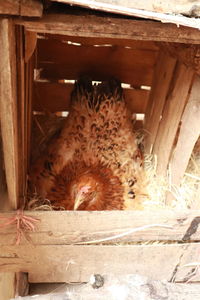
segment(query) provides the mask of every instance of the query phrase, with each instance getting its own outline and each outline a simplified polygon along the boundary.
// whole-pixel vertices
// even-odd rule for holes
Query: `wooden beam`
[[[158,20],[164,23],[173,23],[177,25],[177,26],[181,25],[186,26],[197,28],[199,29],[200,26],[198,21],[194,19],[178,15],[178,16],[171,15],[164,13],[161,12],[147,11],[146,8],[140,9],[136,9],[135,6],[135,0],[132,7],[129,0],[129,3],[120,1],[115,1],[109,0],[105,1],[89,0],[55,0],[55,1],[64,3],[72,5],[72,4],[77,5],[79,5],[88,8],[95,9],[99,10],[113,13],[126,15],[149,19]],[[175,6],[176,6],[176,2],[173,1],[174,5]],[[198,5],[196,11],[198,12]],[[159,6],[161,5],[159,1]]]
[[[169,280],[176,276],[176,281],[186,281],[193,267],[184,268],[185,265],[199,260],[199,243],[191,243],[189,244],[175,244],[165,245],[161,244],[149,245],[118,245],[78,246],[54,245],[43,245],[9,246],[1,246],[0,251],[0,271],[24,271],[28,272],[28,276],[29,282],[88,282],[91,274],[111,274],[122,275],[134,273],[146,276],[156,280]]]
[[[41,69],[40,76],[41,78],[50,79],[77,79],[82,74],[86,74],[95,80],[103,80],[112,77],[116,77],[122,82],[131,84],[132,86],[151,85],[153,68],[157,57],[157,51],[131,49],[118,46],[104,47],[67,45],[67,43],[56,40],[51,40],[39,39],[37,45],[38,43],[37,51],[38,55],[37,60],[37,68]]]
[[[39,20],[29,20],[17,19],[15,20],[16,24],[20,24],[25,26],[27,30],[43,33],[60,34],[72,36],[93,37],[115,38],[120,39],[146,40],[149,41],[161,41],[197,44],[200,44],[200,31],[197,29],[187,28],[182,26],[178,27],[172,24],[162,24],[158,22],[126,19],[114,17],[110,17],[91,15],[73,15],[69,13],[67,14],[51,14],[45,15]]]
[[[145,141],[145,149],[146,153],[151,153],[156,137],[159,126],[160,121],[167,96],[171,81],[175,66],[176,62],[176,59],[168,55],[164,52],[160,51],[158,57],[157,62],[155,66],[152,85],[147,108],[145,116],[145,129],[147,133]]]
[[[16,15],[32,17],[41,17],[42,15],[43,10],[43,6],[41,2],[38,0],[0,0],[0,14],[5,15]]]
[[[109,46],[118,46],[138,50],[148,50],[157,51],[159,50],[159,46],[156,42],[139,40],[127,39],[121,39],[116,37],[115,39],[111,38],[101,37],[94,37],[74,36],[70,36],[57,34],[39,33],[37,35],[38,40],[39,39],[48,39],[60,41],[73,45],[73,43],[78,44],[76,43],[86,46],[92,46],[96,45],[96,47],[105,47],[105,45]]]
[[[199,211],[186,210],[182,212],[174,210],[159,210],[150,211],[127,211],[95,212],[55,211],[26,211],[26,215],[34,217],[42,221],[38,224],[35,232],[26,233],[34,245],[67,245],[84,243],[89,245],[91,241],[102,244],[104,239],[106,244],[115,244],[121,242],[135,242],[160,241],[160,242],[169,240],[178,241],[200,241],[198,223],[199,225]],[[8,226],[0,229],[0,246],[13,246],[16,235],[16,231],[14,226]],[[137,227],[141,230],[130,232],[119,237],[117,235],[125,233]],[[4,214],[0,217],[12,217],[14,213]],[[23,238],[21,241],[21,246],[27,245],[27,241]],[[153,226],[160,223],[160,226]],[[145,226],[143,229],[139,228]]]
[[[170,161],[171,180],[173,185],[180,185],[183,176],[185,172],[195,144],[200,134],[200,94],[199,96],[200,88],[200,80],[199,76],[196,76],[190,93],[188,102],[183,113],[179,130],[179,134],[177,138],[177,142]]]
[[[35,82],[34,87],[34,93],[33,97],[34,99],[33,106],[33,110],[36,111],[56,112],[63,111],[68,111],[70,107],[70,97],[74,85],[70,84],[55,83],[43,82]],[[123,90],[126,103],[131,112],[136,113],[145,113],[147,103],[149,95],[149,91],[145,90],[129,89],[125,89]]]
[[[130,84],[137,88],[142,85],[149,86],[151,85],[153,73],[153,69],[149,67],[143,69],[139,66],[134,66],[133,69],[125,70],[124,71],[123,67],[117,69],[117,65],[113,70],[109,64],[109,63],[104,65],[98,64],[98,60],[94,65],[87,66],[87,63],[80,71],[79,66],[77,68],[73,68],[73,65],[64,64],[60,64],[54,63],[56,64],[46,63],[40,63],[41,71],[39,69],[39,78],[43,80],[56,81],[65,79],[72,80],[79,78],[82,74],[86,74],[92,78],[92,79],[97,81],[106,80],[109,78],[114,77],[119,78],[122,82]]]
[[[175,70],[174,75],[172,79],[166,101],[163,109],[162,116],[160,121],[159,126],[152,153],[157,156],[157,173],[160,175],[166,175],[168,165],[175,141],[176,136],[184,109],[188,99],[189,91],[191,87],[194,73],[194,71],[180,63],[178,63]]]
[[[132,1],[126,0],[115,0],[117,1],[109,0],[95,0],[91,1],[85,0],[86,1],[74,0],[54,0],[56,1],[65,3],[69,2],[71,5],[71,3],[76,4],[83,5],[88,6],[92,3],[93,5],[97,5],[97,3],[102,6],[108,4],[113,5],[115,4],[119,6],[123,6],[125,8],[130,8],[146,10],[154,12],[170,14],[181,14],[191,16],[191,17],[196,16],[200,16],[199,7],[199,1],[197,0],[192,1],[192,2],[188,0],[183,1],[183,0],[179,1],[173,0],[168,1],[162,0],[158,2],[157,0],[152,0],[148,1],[144,0],[136,1],[138,0],[130,0]]]
[[[0,89],[0,111],[1,127],[3,144],[5,167],[8,191],[9,199],[9,203],[10,209],[17,209],[17,202],[19,193],[18,188],[18,159],[17,130],[17,98],[16,75],[16,55],[15,50],[16,44],[15,39],[15,35],[12,21],[3,18],[0,22],[0,42],[3,46],[0,58],[0,64],[1,68],[0,77],[1,84]]]

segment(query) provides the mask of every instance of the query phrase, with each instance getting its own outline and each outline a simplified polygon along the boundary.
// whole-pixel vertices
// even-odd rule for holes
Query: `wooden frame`
[[[102,272],[110,270],[110,265],[117,265],[112,270],[121,273],[128,269],[132,272],[142,270],[143,274],[148,274],[156,279],[161,277],[168,280],[174,277],[179,281],[185,281],[189,278],[191,269],[184,269],[184,265],[198,260],[199,239],[198,234],[199,212],[188,212],[180,213],[161,210],[157,212],[117,212],[105,213],[44,212],[27,213],[39,218],[41,222],[35,233],[29,233],[33,245],[23,241],[20,246],[11,245],[13,241],[15,232],[13,227],[0,230],[0,268],[2,272],[8,271],[15,272],[29,272],[29,278],[30,282],[63,281],[85,281],[92,272]],[[196,29],[177,27],[173,25],[156,23],[149,21],[126,20],[115,18],[90,15],[83,16],[71,15],[45,15],[39,20],[14,19],[14,23],[6,19],[0,22],[2,33],[1,38],[6,46],[6,68],[1,73],[1,116],[5,112],[10,119],[6,128],[6,121],[1,118],[4,147],[8,147],[10,152],[5,158],[7,177],[10,183],[8,187],[12,209],[16,209],[20,196],[18,183],[24,183],[27,162],[22,159],[26,166],[20,180],[18,172],[19,162],[18,146],[29,133],[30,127],[27,132],[20,132],[17,137],[17,143],[15,131],[17,127],[16,122],[16,99],[18,94],[21,107],[31,101],[28,91],[31,83],[24,80],[21,87],[16,82],[16,65],[14,49],[15,39],[13,35],[13,24],[23,26],[29,32],[33,32],[33,45],[31,50],[26,48],[26,55],[21,55],[24,60],[21,67],[21,78],[24,78],[24,72],[32,74],[31,65],[26,64],[35,44],[34,32],[56,34],[75,35],[81,37],[97,37],[127,39],[133,39],[153,41],[166,41],[196,44],[200,44],[200,32]],[[180,63],[176,64],[176,58],[172,58],[167,55],[160,54],[161,60],[166,63],[161,67],[158,63],[156,77],[160,69],[163,74],[160,81],[166,87],[161,96],[163,100],[158,112],[153,111],[158,121],[160,112],[166,107],[165,123],[170,121],[168,113],[174,100],[170,97],[166,103],[171,79],[174,83],[173,88],[177,95],[180,85],[180,76],[184,76],[187,83],[183,92],[184,98],[179,114],[179,119],[183,116],[186,111],[189,92],[193,78],[193,70]],[[169,225],[176,234],[171,234],[171,228],[161,230],[159,226],[151,229],[144,234],[140,232],[130,238],[122,238],[126,242],[154,241],[159,240],[162,244],[162,240],[184,241],[185,243],[167,245],[123,245],[119,246],[115,245],[119,240],[114,240],[114,244],[104,245],[73,245],[75,235],[81,243],[90,233],[91,223],[96,225],[91,237],[94,240],[104,237],[104,232],[115,232],[120,233],[122,228],[133,228],[140,226],[159,224]],[[159,130],[165,126],[157,122],[154,137],[154,142],[159,143]],[[163,172],[167,171],[166,166],[171,158],[169,153],[174,143],[171,139]],[[30,111],[26,108],[26,113],[20,117],[21,125],[26,124]],[[156,101],[156,95],[158,95],[158,87],[155,83],[151,97],[152,101]],[[28,154],[28,145],[22,145],[23,156]],[[117,262],[121,258],[125,266],[124,271]],[[20,95],[19,90],[26,90],[26,95]],[[95,266],[96,254],[101,258]],[[59,271],[60,260],[65,262]],[[187,240],[194,240],[195,243],[186,244]],[[164,272],[159,266],[165,262]],[[45,262],[46,266],[43,270],[40,266]],[[2,101],[5,93],[7,102]],[[174,131],[177,131],[178,126],[176,122]],[[13,282],[13,273],[9,281]],[[8,80],[6,79],[5,74],[9,74]],[[5,213],[1,216],[12,216]],[[173,131],[173,140],[176,133]],[[102,252],[105,256],[102,261]],[[54,267],[57,272],[52,272]],[[176,76],[173,75],[176,68]],[[79,232],[82,225],[82,233]]]

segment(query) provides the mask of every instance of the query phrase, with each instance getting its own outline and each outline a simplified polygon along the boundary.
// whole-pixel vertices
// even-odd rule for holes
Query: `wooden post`
[[[8,205],[10,209],[17,209],[18,188],[17,184],[18,180],[18,160],[17,137],[17,107],[16,72],[16,56],[15,49],[16,45],[15,36],[13,25],[11,20],[6,19],[2,19],[0,22],[0,42],[2,46],[1,48],[0,63],[0,80],[1,84],[0,89],[0,111],[1,127],[2,135],[5,166],[9,200]]]
[[[13,210],[18,209],[18,202],[20,186],[19,165],[19,132],[18,107],[17,108],[18,102],[17,100],[19,96],[17,86],[16,50],[15,28],[12,20],[10,20],[5,18],[0,20],[0,44],[2,45],[0,59],[0,116],[3,147],[5,167],[6,177],[8,192],[8,198],[3,208]],[[13,273],[7,274],[1,273],[0,295],[0,299],[9,299],[17,294],[20,294],[21,285],[24,281],[25,275],[18,273]]]

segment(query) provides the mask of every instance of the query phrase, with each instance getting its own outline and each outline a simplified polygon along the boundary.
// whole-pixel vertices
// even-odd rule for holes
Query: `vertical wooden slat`
[[[145,144],[145,149],[147,153],[150,153],[154,144],[158,129],[160,120],[167,95],[169,88],[175,65],[176,59],[161,51],[160,50],[155,68],[151,92],[149,97],[147,109],[145,116],[145,127],[147,134]]]
[[[181,63],[177,63],[173,78],[170,84],[170,88],[168,94],[164,107],[157,134],[154,144],[152,153],[157,156],[157,174],[162,175],[166,175],[168,165],[170,156],[172,152],[179,126],[182,114],[188,99],[189,90],[190,90],[194,73],[194,71]]]
[[[23,127],[22,125],[23,121],[22,114],[19,114],[19,110],[23,112],[24,95],[23,97],[24,90],[23,53],[22,31],[17,33],[11,19],[0,19],[0,42],[1,46],[0,65],[0,116],[2,136],[4,157],[8,196],[7,202],[4,208],[14,210],[19,207],[19,196],[22,192],[24,180],[23,173]],[[25,282],[27,287],[26,275],[22,273],[0,273],[0,299],[4,299],[6,300],[17,295],[23,295]],[[17,45],[16,41],[16,36],[20,37]],[[16,63],[16,57],[18,58]]]
[[[17,107],[16,76],[16,46],[15,35],[11,20],[6,19],[2,19],[0,22],[0,42],[1,46],[0,65],[0,79],[1,83],[0,90],[0,111],[1,125],[3,145],[7,183],[9,199],[9,209],[17,209],[18,189],[18,160],[17,137]]]
[[[179,185],[182,178],[185,172],[195,144],[200,134],[200,77],[196,76],[190,93],[188,102],[185,108],[181,121],[179,132],[178,140],[173,153],[170,163],[171,178],[172,184]]]

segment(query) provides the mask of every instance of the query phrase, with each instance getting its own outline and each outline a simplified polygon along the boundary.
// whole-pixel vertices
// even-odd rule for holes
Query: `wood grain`
[[[95,1],[97,0],[90,1],[84,0],[86,1],[81,1],[77,0],[73,1],[69,0],[57,0],[55,1],[62,2],[81,2],[83,6],[84,4],[87,5],[92,2],[95,5],[96,2],[101,3],[102,7],[105,4],[111,4],[121,6],[128,8],[140,9],[145,10],[162,13],[171,14],[182,14],[187,15],[192,17],[195,16],[200,16],[200,13],[198,9],[199,7],[199,1],[197,0],[192,1],[192,2],[188,0],[167,0],[169,1],[163,0],[159,1],[155,0],[145,1],[147,0],[139,0],[141,1],[133,0],[101,0]]]
[[[162,24],[158,22],[126,19],[114,17],[108,17],[92,15],[72,15],[69,10],[68,14],[51,14],[45,15],[39,20],[29,20],[17,19],[15,20],[16,24],[20,24],[25,26],[27,30],[43,33],[60,34],[72,36],[95,37],[141,40],[152,41],[167,41],[184,43],[199,44],[200,42],[200,31],[197,29],[182,27],[183,26],[178,27],[172,24]]]
[[[16,56],[15,49],[16,45],[15,38],[12,21],[3,18],[0,22],[0,42],[3,46],[0,58],[0,75],[1,79],[0,102],[0,111],[1,127],[3,144],[5,167],[8,191],[9,199],[9,205],[11,209],[16,209],[19,194],[17,182],[18,182],[18,159],[17,136],[17,106],[16,67]]]
[[[86,46],[92,46],[96,45],[96,47],[104,47],[105,45],[118,46],[138,50],[147,50],[158,51],[160,46],[160,43],[158,46],[156,42],[139,40],[129,39],[123,39],[117,38],[117,36],[113,39],[114,38],[98,37],[93,37],[75,36],[71,35],[71,36],[66,35],[54,34],[42,33],[38,33],[37,37],[39,38],[37,39],[47,39],[61,41],[70,44],[76,43]]]
[[[160,50],[158,57],[155,67],[154,72],[152,86],[150,94],[147,108],[145,116],[145,129],[147,132],[145,143],[145,149],[146,153],[151,153],[156,137],[159,126],[161,115],[162,117],[163,110],[167,96],[171,81],[175,66],[176,62],[176,59],[168,55],[161,51]]]
[[[199,96],[200,86],[200,80],[199,76],[196,76],[190,93],[188,102],[182,115],[178,138],[172,157],[170,161],[171,175],[172,184],[179,185],[183,176],[185,172],[190,158],[195,144],[200,134],[200,100]]]
[[[16,15],[34,17],[41,17],[42,15],[43,7],[42,3],[38,0],[0,0],[0,14],[9,15]]]
[[[120,1],[114,1],[110,0],[106,1],[86,0],[57,0],[55,1],[60,2],[72,5],[78,5],[91,9],[95,10],[94,9],[106,12],[125,15],[131,16],[148,19],[151,19],[163,22],[164,23],[173,23],[180,27],[180,25],[187,26],[197,28],[199,29],[199,22],[194,18],[188,18],[184,16],[180,15],[173,15],[175,14],[170,15],[165,13],[152,11],[149,11],[145,9],[136,9],[133,3],[133,6],[125,2],[125,4]],[[199,7],[194,7],[194,12],[197,11],[197,16],[198,14]],[[175,2],[173,6],[176,6]],[[160,3],[159,1],[159,5],[160,7]]]
[[[175,70],[173,78],[171,82],[170,87],[163,111],[153,149],[153,154],[157,156],[157,173],[160,175],[166,175],[167,167],[169,162],[170,156],[173,150],[173,147],[181,118],[183,113],[184,108],[187,102],[188,98],[189,91],[191,87],[194,73],[194,71],[180,63],[178,63]]]
[[[34,100],[33,105],[33,110],[36,111],[59,112],[60,111],[68,111],[70,107],[70,99],[73,86],[72,84],[53,83],[45,82],[35,82],[34,86],[33,95]],[[125,89],[123,90],[126,103],[131,112],[136,113],[145,113],[149,95],[149,91],[145,90],[133,89]]]
[[[133,273],[147,276],[156,280],[170,280],[174,275],[174,270],[177,270],[176,275],[176,280],[181,281],[185,281],[192,268],[183,268],[184,265],[198,260],[199,256],[199,244],[192,244],[150,245],[123,245],[107,246],[109,245],[87,246],[45,245],[35,246],[28,245],[15,247],[7,246],[0,247],[0,270],[8,272],[11,271],[19,271],[28,272],[28,276],[29,282],[87,282],[92,274],[107,274],[105,273],[120,275]],[[179,276],[178,270],[181,271]]]
[[[129,211],[93,212],[55,211],[36,212],[32,211],[26,212],[26,215],[32,216],[40,220],[36,228],[36,232],[27,232],[27,236],[32,241],[33,245],[66,245],[80,243],[89,243],[95,240],[96,245],[98,240],[102,243],[102,239],[107,239],[105,243],[127,242],[154,241],[166,241],[170,240],[177,241],[188,240],[195,241],[199,241],[199,227],[198,229],[200,211],[182,211],[184,212],[169,210],[157,210],[153,211]],[[12,246],[15,240],[15,225],[0,228],[0,245]],[[135,228],[143,227],[148,226],[138,231],[133,232],[117,238],[116,235],[124,233]],[[0,216],[11,217],[14,213],[4,214]],[[27,241],[23,238],[20,245],[26,245]],[[150,225],[160,224],[160,227]]]
[[[10,300],[10,299],[15,297],[15,273],[13,272],[7,272],[5,273],[0,273],[0,296],[2,300]]]
[[[77,79],[81,74],[86,74],[95,80],[103,80],[112,77],[118,78],[121,82],[128,83],[134,86],[151,85],[153,69],[157,56],[157,51],[147,50],[128,49],[123,47],[118,46],[104,47],[67,45],[67,43],[55,40],[51,40],[39,39],[37,45],[38,43],[37,51],[38,55],[37,68],[41,69],[40,76],[41,78],[50,79]]]

